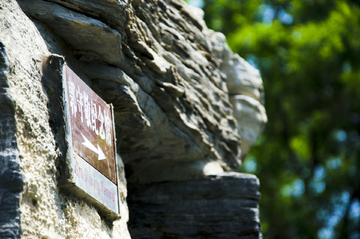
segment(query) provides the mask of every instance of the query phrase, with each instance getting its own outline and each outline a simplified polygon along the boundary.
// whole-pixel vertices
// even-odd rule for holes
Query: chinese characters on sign
[[[70,75],[69,77],[68,86],[69,92],[69,96],[71,113],[71,117],[76,118],[78,111],[82,123],[86,122],[87,129],[93,131],[96,135],[100,135],[101,139],[105,140],[106,138],[106,143],[110,146],[112,145],[111,138],[111,123],[109,112],[105,107],[103,110],[99,104],[98,106],[94,100],[89,98],[88,92],[81,90],[79,85],[76,85]]]
[[[74,151],[102,174],[116,184],[116,174],[114,140],[112,112],[111,107],[107,104],[68,67],[66,67],[66,80],[67,94],[70,117],[72,141]]]

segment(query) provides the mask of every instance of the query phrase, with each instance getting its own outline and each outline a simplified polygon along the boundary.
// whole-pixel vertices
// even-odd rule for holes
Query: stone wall
[[[228,172],[236,170],[266,123],[266,116],[263,104],[263,90],[259,72],[238,56],[233,54],[227,46],[224,36],[208,29],[202,19],[202,11],[187,5],[180,0],[133,1],[33,0],[7,0],[0,3],[0,32],[1,54],[0,65],[1,119],[0,190],[1,214],[8,215],[0,220],[0,237],[9,238],[130,238],[127,223],[129,216],[126,199],[128,195],[130,211],[130,225],[132,238],[201,238],[205,237],[242,238],[261,238],[258,218],[259,182],[255,176]],[[114,105],[118,150],[124,164],[118,164],[120,176],[121,218],[110,222],[93,206],[70,193],[60,190],[58,186],[60,167],[64,154],[58,132],[65,125],[53,120],[51,115],[58,111],[53,106],[53,96],[58,94],[44,84],[47,61],[56,55],[64,57],[67,64],[105,101]]]

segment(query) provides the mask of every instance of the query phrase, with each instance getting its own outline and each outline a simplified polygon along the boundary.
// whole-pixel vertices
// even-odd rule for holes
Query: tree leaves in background
[[[260,216],[264,238],[360,238],[360,172],[359,168],[360,138],[360,7],[358,1],[342,0],[294,0],[203,0],[202,4],[205,12],[205,20],[210,28],[224,33],[227,37],[229,46],[261,71],[265,89],[266,107],[269,121],[263,134],[251,151],[243,165],[242,171],[254,173],[260,178],[262,198],[260,204]]]

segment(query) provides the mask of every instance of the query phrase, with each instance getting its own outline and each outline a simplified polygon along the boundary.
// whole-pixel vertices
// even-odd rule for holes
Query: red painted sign
[[[68,104],[70,117],[72,144],[74,151],[102,174],[116,184],[116,166],[115,159],[114,136],[112,108],[104,101],[88,86],[66,65],[65,73]]]

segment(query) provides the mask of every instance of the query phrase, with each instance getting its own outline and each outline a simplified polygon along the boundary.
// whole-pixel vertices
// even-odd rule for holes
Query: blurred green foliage
[[[262,196],[260,204],[260,215],[264,238],[360,238],[360,160],[360,5],[359,1],[343,0],[206,0],[202,2],[208,27],[226,34],[230,48],[243,57],[260,70],[264,82],[266,106],[269,121],[264,132],[249,154],[242,167],[242,171],[255,173],[260,179]]]

